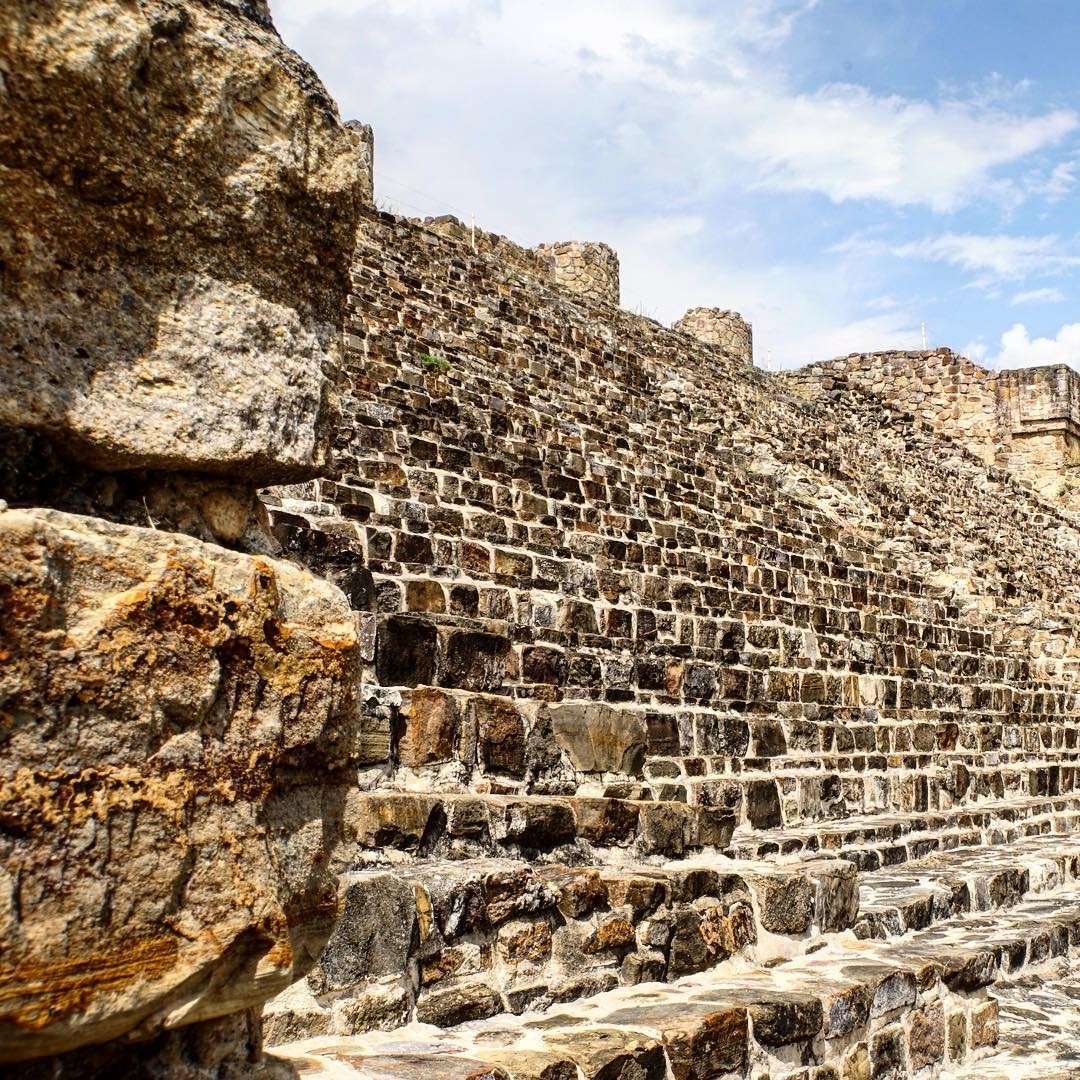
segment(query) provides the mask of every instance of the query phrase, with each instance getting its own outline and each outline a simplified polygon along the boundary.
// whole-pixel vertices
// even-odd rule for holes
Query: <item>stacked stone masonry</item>
[[[748,366],[742,345],[722,349],[682,324],[672,330],[561,286],[525,250],[459,225],[369,214],[358,231],[336,478],[266,493],[274,533],[287,552],[341,584],[359,611],[366,662],[360,783],[348,814],[356,848],[342,884],[343,918],[315,973],[269,1004],[263,1020],[276,1051],[314,1075],[343,1060],[359,1076],[598,1076],[942,1076],[987,1053],[998,1037],[993,981],[1067,952],[1080,935],[1073,832],[1080,817],[1075,560],[1080,533],[1070,516],[997,467],[854,384],[813,395]],[[1046,903],[1059,921],[1048,938]]]
[[[597,306],[618,305],[620,294],[619,262],[615,252],[605,244],[570,241],[541,245],[535,249],[537,254],[549,263],[555,285],[573,294],[583,303]]]
[[[699,307],[691,309],[673,325],[673,329],[689,334],[732,355],[742,358],[748,364],[753,364],[752,329],[737,312],[712,308]]]
[[[1075,512],[1080,509],[1080,491],[1076,475],[1080,462],[1080,376],[1065,364],[1027,369],[989,371],[947,349],[924,352],[854,354],[785,373],[780,378],[791,387],[816,395],[826,393],[841,385],[861,388],[910,413],[928,428],[956,439],[986,462],[1007,468],[1046,498]]]
[[[414,222],[374,210],[372,129],[341,122],[315,75],[279,42],[263,0],[79,0],[79,19],[19,0],[0,10],[9,124],[0,125],[0,248],[6,272],[0,326],[12,362],[0,386],[0,1077],[225,1080],[357,1077],[367,1080],[792,1080],[1067,1075],[1077,1055],[1066,1010],[1080,941],[1079,528],[1066,478],[1080,407],[1067,369],[991,374],[945,353],[852,357],[781,378],[752,368],[750,327],[732,312],[695,308],[672,329],[618,308],[618,258],[602,243],[526,247],[447,217]]]

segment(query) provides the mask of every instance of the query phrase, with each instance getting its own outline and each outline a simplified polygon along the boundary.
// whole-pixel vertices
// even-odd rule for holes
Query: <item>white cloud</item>
[[[1011,162],[1058,140],[1078,125],[1075,113],[1062,109],[1039,116],[1012,115],[998,109],[960,101],[938,103],[875,95],[856,85],[826,86],[813,95],[771,95],[761,102],[762,119],[746,136],[765,173],[761,182],[774,189],[820,191],[834,200],[874,199],[898,206],[922,204],[940,212],[952,210],[976,197],[993,194],[992,172],[995,167]]]
[[[1011,298],[1011,305],[1019,305],[1033,303],[1057,303],[1062,302],[1066,299],[1065,295],[1059,288],[1042,288],[1019,292]]]
[[[858,213],[888,213],[911,206],[941,212],[976,203],[994,208],[1070,182],[1071,173],[1029,169],[1024,156],[1053,145],[1079,125],[1074,111],[1031,105],[1027,87],[999,84],[920,96],[885,95],[847,82],[804,88],[788,47],[815,0],[546,0],[270,0],[282,37],[315,65],[346,116],[373,123],[375,130],[376,196],[393,210],[410,215],[454,213],[524,244],[571,238],[607,241],[621,254],[625,303],[669,322],[696,303],[738,308],[753,324],[758,351],[788,365],[862,349],[919,345],[917,301],[880,302],[888,293],[908,297],[912,286],[888,280],[883,260],[834,258],[802,223],[853,205]],[[1018,280],[1056,255],[1048,247],[1003,251],[954,238],[905,257],[950,262],[989,280]],[[801,215],[789,237],[791,206]],[[1029,174],[1013,178],[1019,163]]]
[[[965,353],[990,367],[1007,369],[1042,366],[1056,364],[1068,364],[1080,371],[1080,322],[1063,325],[1054,338],[1042,337],[1031,338],[1025,324],[1017,323],[1001,335],[1000,351],[991,356],[985,347],[978,344],[966,346]],[[981,356],[972,355],[981,350]]]
[[[808,93],[795,91],[777,51],[814,3],[768,0],[702,6],[671,0],[550,0],[542,5],[522,0],[398,0],[277,0],[272,9],[286,38],[305,48],[353,49],[352,64],[342,63],[348,82],[331,87],[362,120],[371,108],[408,128],[411,140],[441,152],[446,142],[432,130],[452,122],[456,154],[444,166],[467,154],[506,171],[506,150],[527,134],[541,161],[559,163],[599,142],[606,158],[592,175],[592,184],[605,184],[609,167],[640,169],[655,181],[678,179],[684,189],[702,192],[738,186],[823,194],[833,201],[868,200],[895,206],[924,205],[941,212],[1005,191],[994,170],[1059,140],[1080,123],[1071,109],[1053,109],[1034,116],[1007,108],[1010,101],[972,89],[967,99],[927,100],[880,94],[852,84],[830,84]],[[377,128],[376,139],[404,137]]]
[[[977,275],[971,284],[981,288],[991,288],[1002,281],[1017,281],[1035,275],[1050,275],[1067,271],[1080,265],[1080,255],[1066,246],[1058,236],[1017,236],[1005,234],[979,234],[947,232],[936,236],[900,243],[890,243],[867,237],[856,236],[834,246],[831,250],[839,254],[886,255],[907,259],[920,259],[948,264]]]
[[[1066,196],[1075,186],[1078,180],[1077,172],[1078,162],[1071,160],[1057,163],[1049,173],[1043,176],[1034,175],[1028,178],[1027,185],[1028,190],[1033,194],[1041,196],[1052,202],[1058,201]]]

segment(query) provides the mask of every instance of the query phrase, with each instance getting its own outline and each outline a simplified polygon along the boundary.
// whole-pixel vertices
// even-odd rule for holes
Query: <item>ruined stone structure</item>
[[[17,0],[0,6],[0,261],[4,281],[0,299],[0,1075],[21,1077],[114,1076],[208,1077],[263,1072],[259,1012],[264,1000],[311,970],[337,920],[335,857],[358,762],[357,686],[362,666],[357,620],[342,590],[275,554],[256,487],[322,475],[340,415],[335,380],[355,231],[368,184],[359,137],[345,128],[315,74],[280,43],[260,0],[210,3]]]
[[[752,327],[744,321],[739,313],[715,308],[698,307],[689,310],[673,327],[725,352],[742,359],[748,364],[753,364]]]
[[[553,282],[556,286],[573,293],[584,303],[593,306],[618,306],[620,294],[618,257],[605,243],[566,242],[540,245],[535,252],[550,264]]]
[[[1080,1056],[1054,1015],[1076,990],[1070,951],[1080,943],[1079,521],[1032,487],[1016,448],[1073,439],[1069,374],[988,375],[947,355],[849,361],[778,378],[751,367],[749,326],[732,313],[697,308],[672,329],[618,308],[618,260],[603,244],[522,246],[451,219],[404,220],[371,207],[371,129],[341,124],[313,74],[280,44],[257,0],[83,0],[78,20],[28,0],[0,14],[15,125],[0,126],[4,341],[0,534],[0,1077],[118,1076],[221,1080],[300,1076],[461,1080],[674,1080],[1066,1075]],[[78,168],[56,171],[53,113],[85,110],[98,109],[74,143]],[[1040,1027],[1024,1000],[1039,982]]]
[[[1048,499],[1075,511],[1080,510],[1080,486],[1076,474],[1080,463],[1080,375],[1064,364],[1030,369],[989,371],[947,349],[925,352],[898,352],[855,354],[784,373],[781,378],[790,386],[819,394],[841,385],[861,388],[914,415],[920,423],[960,441],[984,461],[1005,467]]]

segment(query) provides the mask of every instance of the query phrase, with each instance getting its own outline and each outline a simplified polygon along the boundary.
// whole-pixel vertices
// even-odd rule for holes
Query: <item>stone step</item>
[[[644,862],[653,864],[703,849],[721,851],[733,858],[750,861],[778,854],[835,852],[864,870],[874,870],[952,848],[1009,843],[1027,836],[1069,832],[1080,826],[1080,792],[1058,797],[997,800],[949,811],[858,816],[815,824],[755,830],[745,825],[736,832],[737,816],[731,809],[637,799],[573,796],[536,796],[406,792],[353,792],[346,813],[359,867],[418,857],[433,858],[520,857],[575,864]]]
[[[743,755],[647,758],[646,751],[666,716],[596,701],[545,702],[516,700],[495,693],[423,685],[372,690],[365,713],[364,756],[368,771],[363,786],[408,791],[474,792],[622,798],[727,808],[740,823],[760,829],[805,825],[858,814],[942,811],[1004,798],[1052,797],[1077,791],[1077,749],[1042,749],[1029,760],[1016,759],[1017,749],[976,752],[948,749],[920,753],[814,754],[788,750],[777,720],[742,729]],[[441,644],[437,627],[405,618],[382,624],[379,634],[391,632],[422,656],[440,654],[469,685],[494,687],[505,625],[483,622],[484,629],[455,628]]]
[[[1080,764],[1045,758],[1014,762],[972,761],[994,755],[941,755],[927,755],[923,764],[891,757],[842,760],[823,770],[820,762],[782,757],[771,759],[730,759],[727,770],[710,769],[703,775],[660,775],[675,769],[647,764],[647,790],[657,799],[704,805],[726,805],[754,827],[772,827],[780,817],[787,825],[800,825],[854,814],[950,810],[999,799],[1056,796],[1079,790]],[[695,768],[698,762],[691,758],[690,767]]]
[[[267,1037],[276,1042],[322,1034],[348,1034],[417,1020],[444,1026],[505,1011],[519,1013],[646,981],[666,982],[733,962],[770,962],[799,952],[821,934],[852,928],[858,911],[858,873],[850,863],[836,858],[791,859],[782,865],[734,863],[713,857],[652,868],[537,866],[506,859],[422,862],[396,868],[346,873],[342,882],[342,909],[337,927],[313,972],[269,1004],[263,1014]]]
[[[995,983],[992,994],[999,1004],[999,1038],[994,1054],[974,1064],[961,1066],[953,1075],[953,1080],[1073,1080],[1080,1075],[1080,1044],[1076,1037],[1076,1013],[1080,992],[1080,959],[1075,948],[1067,956],[1053,959]]]
[[[360,792],[350,795],[346,814],[359,865],[373,865],[404,857],[451,858],[506,856],[582,864],[610,862],[617,848],[619,861],[658,861],[678,857],[688,851],[706,849],[722,850],[729,845],[737,820],[727,809],[629,799],[400,792]]]
[[[842,754],[788,749],[755,752],[748,748],[746,753],[738,755],[698,755],[679,757],[648,755],[643,771],[647,780],[677,780],[685,778],[736,776],[746,772],[771,772],[796,774],[817,773],[861,774],[868,771],[950,769],[958,765],[973,769],[1015,766],[1038,768],[1080,766],[1080,748],[1042,748],[1032,751],[1021,748],[980,751],[960,749],[934,749],[927,752],[905,752],[875,751]]]
[[[860,937],[883,938],[923,929],[959,915],[1010,908],[1043,893],[1080,880],[1080,836],[1052,834],[997,847],[960,848],[936,853],[893,867],[860,875],[860,906],[854,933]]]
[[[805,851],[837,852],[866,871],[895,865],[942,850],[960,847],[1009,843],[1026,836],[1070,832],[1080,825],[1080,792],[1056,797],[991,800],[975,806],[937,812],[863,815],[822,823],[754,831],[743,827],[734,835],[726,853],[741,859],[754,859],[778,854]]]
[[[999,975],[1065,955],[1080,938],[1080,887],[1062,887],[989,917],[966,917],[891,941],[859,940],[840,934],[815,951],[769,967],[757,965],[746,970],[714,969],[666,985],[649,984],[612,990],[543,1014],[501,1015],[440,1031],[415,1023],[390,1035],[348,1039],[311,1040],[279,1049],[305,1075],[359,1076],[364,1078],[429,1076],[515,1078],[564,1077],[638,1077],[642,1080],[695,1080],[708,1077],[799,1078],[947,1076],[998,1041],[998,1002],[987,992]]]

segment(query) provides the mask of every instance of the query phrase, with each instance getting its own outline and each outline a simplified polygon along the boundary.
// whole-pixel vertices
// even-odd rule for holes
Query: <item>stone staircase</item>
[[[1016,1030],[1016,988],[1080,944],[1080,756],[1073,727],[1051,714],[1037,729],[998,724],[967,730],[943,723],[831,723],[762,716],[723,716],[693,705],[676,713],[631,702],[542,700],[508,696],[495,673],[506,622],[373,616],[370,636],[401,656],[368,695],[364,735],[370,758],[345,811],[352,852],[342,879],[342,919],[315,971],[269,1004],[262,1019],[267,1043],[299,1075],[470,1080],[673,1080],[990,1076],[998,1058],[1011,1078],[1031,1046]],[[433,677],[456,663],[451,686],[385,684],[388,677],[426,671],[428,649]]]
[[[665,985],[655,982],[610,989],[572,1003],[514,1014],[506,1012],[437,1029],[423,1022],[409,1024],[393,1032],[350,1039],[310,1038],[280,1050],[304,1075],[512,1077],[703,1077],[732,1076],[821,1077],[956,1075],[965,1059],[987,1053],[998,1041],[998,1003],[988,990],[1003,973],[1013,980],[1024,971],[1067,955],[1070,945],[1080,941],[1080,890],[1074,882],[1007,898],[1015,901],[991,917],[947,915],[929,928],[892,939],[859,939],[849,932],[810,934],[794,956],[716,965]],[[1076,844],[1065,844],[1066,849],[1046,860],[1056,868],[1075,859]],[[978,880],[989,885],[997,875],[989,872]]]
[[[600,311],[427,227],[378,214],[361,226],[351,305],[338,479],[267,494],[270,527],[287,552],[341,585],[357,610],[366,659],[359,781],[343,811],[348,833],[341,924],[311,975],[271,1002],[263,1018],[268,1044],[301,1075],[467,1080],[921,1079],[991,1066],[1003,1028],[995,989],[1061,963],[1080,939],[1080,808],[1075,565],[1080,529],[993,470],[850,389],[798,401],[712,348],[611,307]],[[435,353],[446,362],[436,374],[417,356]]]
[[[270,1004],[263,1017],[267,1042],[303,1076],[503,1078],[521,1080],[747,1077],[822,1078],[954,1076],[975,1060],[992,1063],[1000,1032],[995,983],[1012,984],[1049,962],[1064,963],[1080,938],[1080,793],[976,801],[946,810],[857,816],[761,830],[731,807],[611,797],[402,792],[358,792],[347,813],[357,844],[353,868],[343,876],[344,915],[316,971]]]

